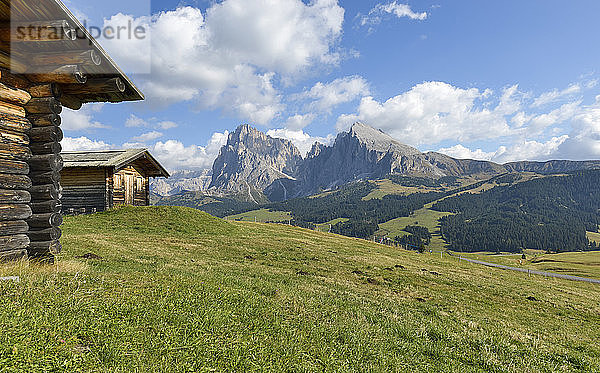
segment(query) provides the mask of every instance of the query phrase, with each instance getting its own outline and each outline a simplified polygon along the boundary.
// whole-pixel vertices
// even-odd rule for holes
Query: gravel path
[[[561,274],[550,272],[534,270],[508,266],[477,260],[465,258],[452,253],[448,254],[452,256],[461,260],[462,261],[466,261],[471,263],[478,264],[501,269],[508,270],[516,271],[530,274],[535,275],[541,275],[547,277],[559,278],[568,280],[586,282],[591,283],[600,284],[600,280],[576,276]]]

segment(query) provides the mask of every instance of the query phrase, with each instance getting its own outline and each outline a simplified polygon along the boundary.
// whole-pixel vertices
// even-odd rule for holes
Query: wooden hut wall
[[[107,190],[106,183],[108,170],[104,168],[77,167],[63,169],[61,173],[61,186],[63,187],[62,204],[62,208],[63,214],[84,214],[105,211],[110,204],[107,203]]]
[[[32,211],[29,204],[31,200],[30,188],[32,184],[29,176],[29,167],[28,162],[32,155],[29,146],[29,138],[27,134],[31,127],[30,121],[26,118],[25,105],[32,99],[27,91],[19,89],[3,80],[0,86],[0,261],[15,259],[27,256],[27,249],[30,243],[28,232],[29,228],[27,221],[32,217]]]
[[[130,165],[120,170],[114,174],[113,181],[113,202],[115,206],[120,205],[125,205],[146,206],[149,204],[148,185],[148,178],[134,165]]]
[[[28,235],[31,242],[28,249],[29,257],[44,259],[52,259],[54,254],[60,253],[62,247],[60,243],[61,231],[59,227],[62,223],[61,204],[62,189],[60,183],[60,172],[63,166],[63,160],[59,153],[62,149],[60,143],[64,135],[59,127],[61,123],[60,114],[62,110],[60,89],[53,83],[28,86],[28,90],[32,97],[25,109],[32,126],[29,132],[30,146],[32,156],[29,161],[30,175],[32,183],[30,204],[33,214],[28,221],[29,228]]]

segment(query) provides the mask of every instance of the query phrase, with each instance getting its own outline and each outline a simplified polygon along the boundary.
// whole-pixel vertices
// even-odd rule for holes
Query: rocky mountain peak
[[[288,140],[277,138],[273,138],[247,124],[240,126],[230,134],[226,145],[221,150],[213,165],[213,173],[210,187],[219,191],[238,192],[248,192],[249,196],[254,191],[261,191],[273,184],[276,180],[285,179],[294,179],[302,161],[302,157],[298,149]]]
[[[318,142],[315,142],[311,148],[311,150],[307,153],[306,158],[312,158],[318,156],[326,147],[325,145]]]
[[[380,130],[359,122],[353,124],[348,133],[349,136],[356,139],[361,143],[369,150],[379,152],[396,152],[405,155],[411,155],[420,154],[420,151],[412,147],[399,142],[384,132]]]

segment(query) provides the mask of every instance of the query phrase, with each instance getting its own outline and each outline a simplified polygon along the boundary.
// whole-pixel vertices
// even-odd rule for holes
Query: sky
[[[478,0],[382,0],[288,0],[104,1],[64,1],[74,14],[88,26],[102,30],[120,25],[144,28],[144,38],[97,38],[110,55],[147,97],[143,102],[112,104],[87,104],[78,112],[63,110],[64,150],[96,150],[130,147],[146,147],[170,170],[210,168],[231,130],[246,122],[274,137],[288,138],[305,154],[315,141],[332,144],[337,134],[359,120],[423,151],[437,151],[459,158],[485,159],[501,163],[518,160],[600,159],[600,22],[600,1],[527,0],[482,1]]]

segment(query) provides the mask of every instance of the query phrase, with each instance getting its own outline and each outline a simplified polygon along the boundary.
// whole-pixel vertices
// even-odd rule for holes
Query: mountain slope
[[[272,202],[313,194],[323,190],[328,190],[354,181],[380,179],[392,174],[435,179],[450,176],[460,177],[475,176],[482,178],[513,172],[564,173],[587,169],[600,168],[600,161],[586,161],[514,162],[503,165],[487,161],[457,159],[435,152],[423,153],[413,147],[403,144],[381,131],[361,123],[355,123],[348,132],[341,132],[331,146],[315,143],[304,160],[297,148],[288,140],[273,138],[247,125],[243,125],[230,135],[213,166],[210,188],[223,193],[245,193],[252,197],[253,192],[263,192]]]
[[[247,192],[250,196],[253,190],[263,191],[274,182],[281,179],[293,180],[302,161],[302,156],[296,147],[288,140],[270,137],[248,125],[242,125],[229,135],[227,144],[223,146],[213,165],[213,173],[210,188],[220,192]]]

